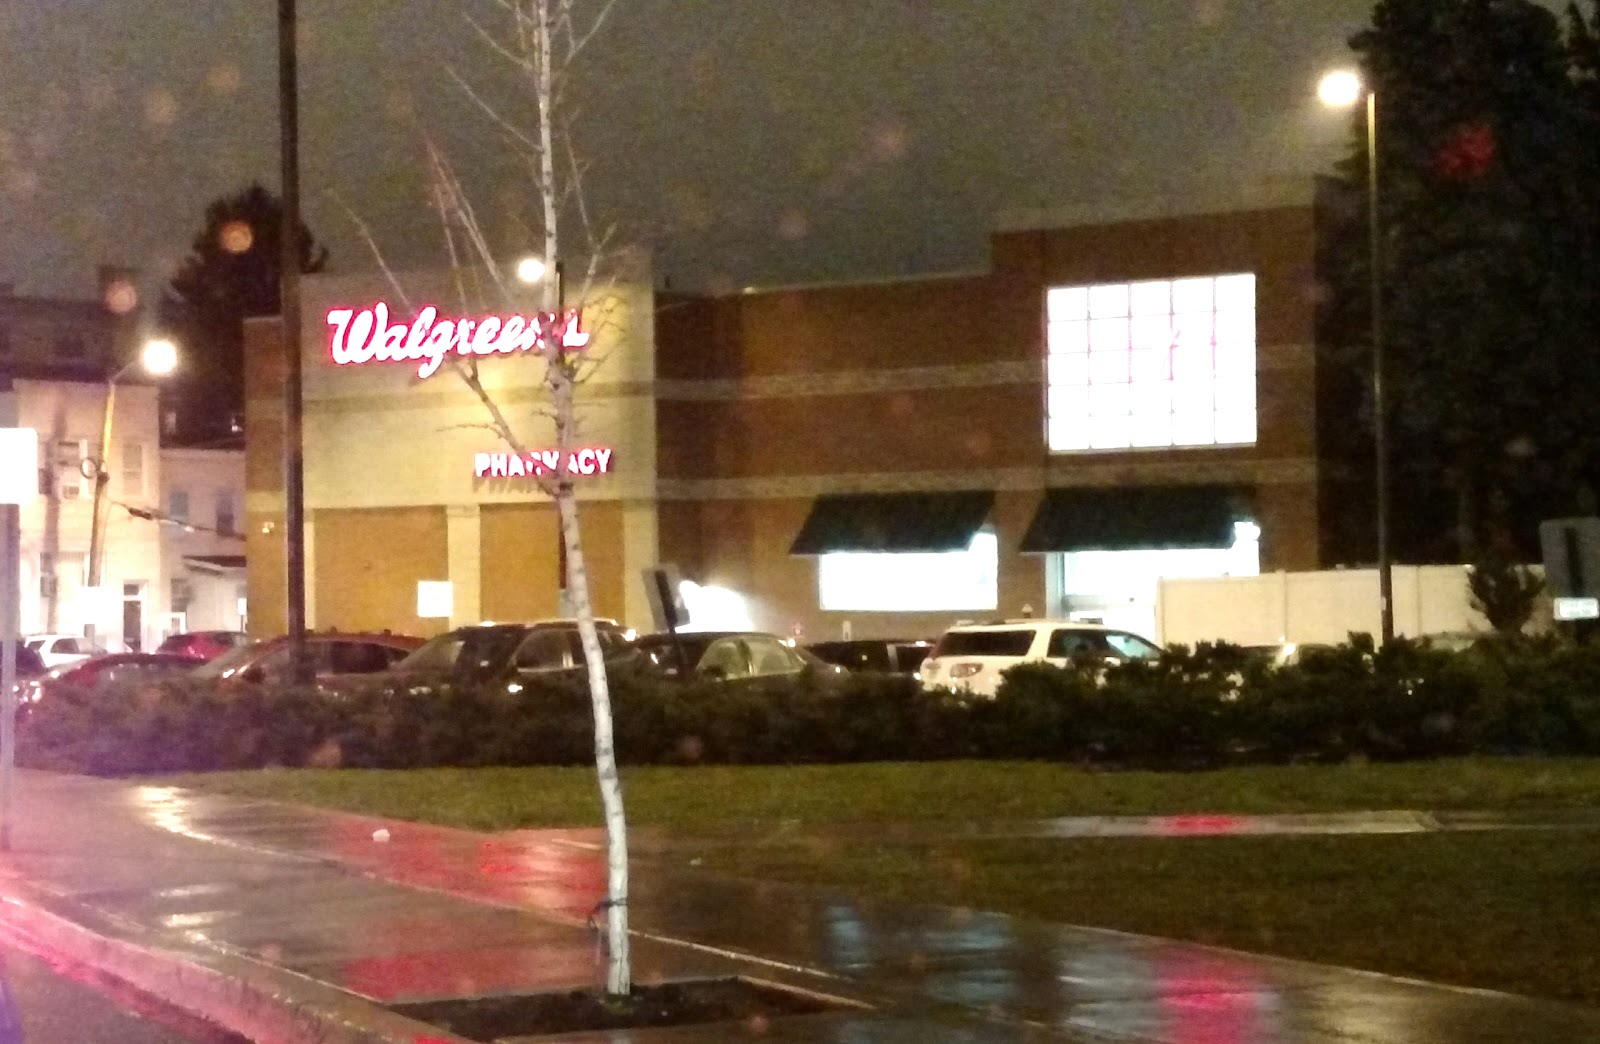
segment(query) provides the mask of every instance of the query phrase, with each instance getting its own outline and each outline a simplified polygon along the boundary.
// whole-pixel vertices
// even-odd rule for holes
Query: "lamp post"
[[[300,210],[297,23],[296,0],[278,0],[279,47],[280,164],[282,212],[280,235],[280,305],[285,381],[283,445],[285,531],[285,628],[287,634],[291,677],[298,682],[309,682],[314,672],[306,654],[306,581],[305,542],[303,401],[301,344],[300,247],[301,219]]]
[[[164,376],[175,370],[178,360],[178,351],[172,341],[154,338],[144,344],[138,357],[111,374],[106,380],[101,431],[96,454],[91,461],[85,462],[85,477],[93,478],[94,486],[92,504],[89,556],[85,586],[98,592],[102,584],[108,488],[110,477],[108,458],[113,438],[117,383],[134,370],[141,369],[150,376]],[[86,636],[94,639],[96,623],[91,613],[91,620],[86,626]]]
[[[1384,368],[1382,258],[1379,210],[1379,184],[1377,94],[1351,70],[1329,72],[1319,83],[1318,94],[1321,101],[1330,107],[1349,108],[1365,96],[1367,130],[1366,141],[1368,189],[1369,282],[1372,352],[1372,388],[1374,419],[1377,551],[1382,643],[1388,645],[1394,638],[1393,581],[1389,526],[1390,515],[1387,436],[1387,415],[1384,388]]]

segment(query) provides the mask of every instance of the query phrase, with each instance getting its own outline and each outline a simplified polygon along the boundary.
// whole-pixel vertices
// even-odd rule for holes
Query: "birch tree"
[[[425,135],[424,150],[431,188],[457,293],[464,305],[495,297],[508,304],[525,297],[532,281],[540,294],[538,352],[544,361],[543,406],[532,418],[515,416],[484,384],[475,357],[452,355],[448,365],[474,394],[486,417],[481,424],[518,455],[528,454],[522,426],[538,418],[553,425],[560,468],[535,480],[555,504],[567,560],[569,606],[579,629],[593,710],[596,766],[605,824],[608,888],[601,906],[608,959],[606,993],[612,997],[628,996],[632,987],[628,921],[629,865],[623,797],[616,761],[610,693],[592,605],[573,478],[566,465],[579,442],[579,387],[604,360],[569,345],[572,313],[566,307],[567,256],[583,261],[574,283],[576,299],[587,304],[612,298],[618,271],[610,262],[613,230],[594,223],[583,195],[583,166],[571,136],[569,80],[576,62],[607,20],[616,0],[486,0],[465,16],[477,42],[509,72],[514,96],[504,98],[454,67],[446,71],[514,159],[537,206],[540,273],[497,251],[447,150],[435,138]],[[585,317],[592,335],[608,328],[604,314]],[[405,306],[404,289],[391,272],[390,279]]]

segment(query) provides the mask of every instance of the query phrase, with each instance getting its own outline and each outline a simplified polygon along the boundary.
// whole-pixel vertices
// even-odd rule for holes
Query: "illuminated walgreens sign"
[[[465,357],[537,352],[545,350],[544,329],[559,329],[563,350],[580,350],[588,345],[591,335],[582,329],[581,312],[572,309],[563,315],[551,313],[440,319],[437,308],[423,307],[411,322],[391,322],[388,305],[380,303],[365,309],[334,308],[328,312],[326,321],[331,330],[330,356],[333,363],[341,366],[400,361],[418,362],[418,377],[427,379],[439,370],[451,352]]]
[[[511,453],[475,453],[475,474],[477,478],[516,478],[539,477],[564,472],[569,475],[588,476],[610,474],[614,459],[612,448],[605,447],[576,449],[568,453],[564,463],[559,449],[534,450],[522,455]]]

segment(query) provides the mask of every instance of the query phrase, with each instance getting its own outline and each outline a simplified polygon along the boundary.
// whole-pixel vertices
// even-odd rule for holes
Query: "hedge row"
[[[993,701],[951,692],[926,694],[909,678],[868,675],[781,683],[676,685],[629,673],[613,681],[617,748],[624,763],[776,763],[969,758],[1031,758],[1157,768],[1195,768],[1229,763],[1409,759],[1476,753],[1600,754],[1600,646],[1553,642],[1489,643],[1452,653],[1401,640],[1379,651],[1360,636],[1344,647],[1314,650],[1297,664],[1271,668],[1226,645],[1173,650],[1154,663],[1063,668],[1033,663],[1010,671]],[[456,687],[425,691],[377,688],[337,697],[311,690],[250,688],[224,692],[190,683],[174,682],[107,692],[60,690],[31,708],[21,724],[21,754],[32,765],[108,775],[312,765],[386,768],[587,763],[592,760],[592,720],[586,687],[569,681],[527,686],[521,692]]]

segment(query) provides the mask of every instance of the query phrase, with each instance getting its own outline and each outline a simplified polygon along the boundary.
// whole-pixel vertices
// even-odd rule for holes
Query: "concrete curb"
[[[0,934],[10,934],[29,949],[59,956],[109,976],[180,1011],[201,1018],[259,1044],[471,1044],[439,1028],[404,1017],[361,998],[303,976],[212,947],[176,933],[157,933],[109,916],[66,897],[50,894],[26,878],[0,878]]]

